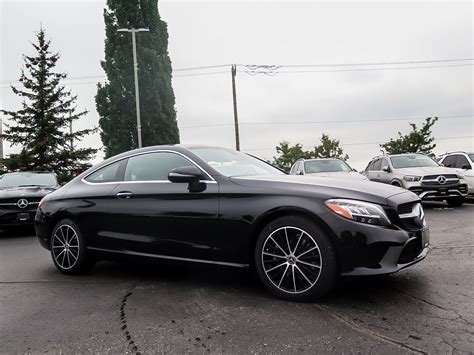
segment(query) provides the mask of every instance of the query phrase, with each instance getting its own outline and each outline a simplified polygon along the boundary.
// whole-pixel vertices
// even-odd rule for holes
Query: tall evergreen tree
[[[61,178],[66,179],[78,170],[82,170],[89,166],[88,162],[96,153],[98,149],[86,148],[74,148],[74,142],[80,141],[83,137],[96,131],[94,128],[76,131],[71,134],[69,130],[70,123],[78,120],[87,114],[87,110],[76,112],[76,104],[77,96],[73,95],[61,84],[61,80],[68,76],[64,73],[56,73],[54,70],[61,55],[50,52],[50,41],[45,38],[45,32],[42,27],[36,36],[37,42],[32,44],[36,52],[33,56],[23,55],[24,67],[21,71],[19,81],[23,89],[11,86],[13,93],[22,98],[21,109],[17,111],[0,110],[9,118],[10,124],[5,124],[7,128],[2,136],[13,145],[18,145],[22,147],[20,154],[12,154],[2,162],[8,170],[51,170],[56,172]]]
[[[99,84],[96,99],[96,105],[100,118],[101,136],[107,157],[138,147],[138,143],[135,104],[132,46],[130,33],[116,32],[120,28],[149,28],[150,32],[146,32],[137,34],[137,52],[141,118],[143,146],[179,143],[179,133],[176,120],[175,99],[171,83],[172,68],[167,49],[168,45],[167,24],[161,20],[158,11],[157,0],[108,0],[104,15],[106,35],[105,46],[105,60],[100,62],[109,80],[104,84]]]

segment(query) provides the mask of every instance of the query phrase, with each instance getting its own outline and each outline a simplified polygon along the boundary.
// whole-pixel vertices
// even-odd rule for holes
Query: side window
[[[456,164],[456,155],[452,155],[445,157],[445,158],[442,162],[442,163],[444,166],[454,168]]]
[[[296,164],[295,162],[291,168],[290,173],[291,174],[295,174],[297,170],[296,170],[298,163],[297,161]]]
[[[120,180],[120,167],[123,161],[119,161],[99,169],[85,178],[86,181],[94,183],[113,182]]]
[[[381,160],[381,165],[380,170],[385,166],[389,166],[387,159],[383,158]]]
[[[381,163],[382,159],[378,159],[375,161],[374,162],[370,168],[371,171],[380,171],[381,169]]]
[[[468,160],[464,155],[458,155],[456,161],[456,168],[460,168],[461,169],[464,165],[471,166],[471,165]]]
[[[194,165],[190,161],[177,154],[166,152],[158,152],[154,153],[148,153],[135,156],[129,158],[125,172],[124,181],[155,181],[168,180],[168,173],[175,168]]]

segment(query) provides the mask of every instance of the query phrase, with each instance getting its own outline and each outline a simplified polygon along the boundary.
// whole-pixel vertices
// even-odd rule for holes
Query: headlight
[[[411,182],[420,181],[421,179],[421,177],[419,176],[407,175],[402,178],[407,182]]]
[[[386,226],[391,224],[382,207],[378,205],[361,201],[344,199],[331,199],[326,201],[325,202],[326,206],[333,212],[345,218],[358,222],[375,225]]]

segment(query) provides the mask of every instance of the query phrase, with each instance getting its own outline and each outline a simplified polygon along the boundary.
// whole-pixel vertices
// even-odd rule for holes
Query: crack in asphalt
[[[125,310],[129,297],[133,295],[133,291],[139,283],[139,280],[122,298],[120,305],[119,310],[121,329],[123,333],[127,343],[127,348],[129,348],[132,354],[141,355],[141,351],[138,351],[138,347],[135,342],[132,338],[131,334],[128,328],[126,315]]]
[[[361,333],[365,334],[382,341],[398,347],[412,352],[416,354],[428,354],[428,352],[415,347],[396,340],[368,329],[359,325],[360,324],[355,323],[340,313],[329,307],[324,305],[318,304],[320,305],[314,305],[319,309],[328,313],[336,319],[350,327],[355,330]]]

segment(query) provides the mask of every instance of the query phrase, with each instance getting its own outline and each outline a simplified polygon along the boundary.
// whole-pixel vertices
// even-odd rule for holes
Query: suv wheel
[[[259,277],[268,290],[276,296],[280,298],[292,301],[308,301],[322,296],[329,292],[335,283],[337,272],[336,256],[332,246],[323,230],[307,219],[295,216],[280,217],[267,225],[258,238],[255,251],[255,263]]]
[[[50,248],[53,261],[58,270],[65,274],[80,274],[90,269],[93,263],[89,261],[86,255],[86,243],[77,225],[72,221],[68,219],[64,219],[57,224],[53,230],[50,240]]]
[[[453,197],[455,198],[446,199],[447,204],[452,207],[456,207],[461,206],[464,202],[464,197]]]

